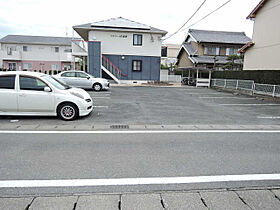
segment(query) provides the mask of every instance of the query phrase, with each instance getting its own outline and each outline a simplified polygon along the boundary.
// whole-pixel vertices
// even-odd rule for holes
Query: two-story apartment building
[[[72,43],[72,38],[64,37],[33,36],[14,35],[8,35],[0,39],[0,68],[12,70],[19,70],[38,71],[43,72],[66,70],[71,68],[71,62],[73,62],[71,51]]]
[[[137,80],[154,81],[158,81],[160,78],[160,65],[161,55],[162,37],[168,32],[143,24],[120,17],[102,21],[74,26],[73,28],[87,43],[87,49],[83,49],[78,52],[73,51],[73,55],[78,55],[83,56],[87,54],[88,58],[88,72],[97,77],[108,75],[118,82],[122,80],[133,81]],[[79,46],[75,43],[75,50]]]
[[[198,68],[203,69],[218,70],[222,70],[223,66],[228,62],[227,57],[228,55],[237,54],[239,49],[245,44],[252,40],[243,32],[232,32],[218,31],[200,30],[190,29],[186,38],[182,45],[177,57],[178,61],[177,64],[179,69],[194,69]]]
[[[261,0],[258,5],[254,8],[247,18],[254,21],[254,29],[253,33],[252,42],[249,42],[239,51],[244,53],[244,70],[280,70],[280,57],[279,53],[280,49],[280,27],[279,23],[280,17],[280,0]]]

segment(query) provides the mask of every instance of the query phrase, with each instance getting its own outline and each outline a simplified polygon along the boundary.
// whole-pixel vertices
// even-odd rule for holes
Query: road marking
[[[194,93],[188,93],[188,92],[185,94],[190,95],[233,95],[229,93],[196,93],[198,92]]]
[[[110,99],[110,97],[94,97],[93,95],[93,99]]]
[[[1,129],[0,134],[160,134],[187,133],[280,133],[280,130],[244,130],[246,129],[242,130],[234,129],[236,130],[124,130],[120,131],[122,130],[92,131],[34,131],[14,130],[2,130]]]
[[[263,119],[280,119],[280,116],[259,116],[256,118]]]
[[[179,177],[169,177],[137,178],[126,178],[104,179],[73,179],[51,180],[10,180],[0,181],[0,188],[23,188],[30,187],[28,188],[39,187],[78,187],[89,186],[87,187],[96,186],[112,186],[125,185],[123,186],[132,185],[151,185],[174,184],[185,184],[202,183],[225,182],[255,181],[280,180],[280,174],[249,174],[245,175],[228,175],[206,176],[201,176]]]
[[[280,106],[280,104],[220,104],[218,105],[227,106]]]
[[[232,99],[230,98],[237,99],[245,99],[243,100],[247,99],[245,100],[249,99],[251,100],[254,99],[255,101],[255,98],[242,98],[238,97],[228,96],[229,97],[225,96],[227,97],[200,97],[198,98],[205,99]]]
[[[92,106],[95,108],[108,108],[108,106]]]

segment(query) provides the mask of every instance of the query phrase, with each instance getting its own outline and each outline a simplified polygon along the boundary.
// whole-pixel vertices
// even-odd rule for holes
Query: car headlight
[[[71,94],[82,99],[84,99],[84,98],[81,94],[74,92],[70,92]]]

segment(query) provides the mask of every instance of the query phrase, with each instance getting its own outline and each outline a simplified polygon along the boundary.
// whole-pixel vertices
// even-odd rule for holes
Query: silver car
[[[91,75],[86,73],[87,72],[70,70],[71,71],[64,71],[54,76],[61,81],[70,86],[77,87],[85,89],[92,89],[95,91],[107,90],[110,88],[110,84],[108,80],[101,78],[96,78]]]

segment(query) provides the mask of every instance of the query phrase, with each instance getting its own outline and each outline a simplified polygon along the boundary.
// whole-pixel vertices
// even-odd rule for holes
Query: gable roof
[[[35,36],[17,35],[8,35],[0,39],[0,43],[22,44],[42,44],[47,45],[45,44],[54,45],[67,45],[71,46],[72,38],[66,37],[58,37],[40,36]]]
[[[189,29],[188,36],[190,36],[198,42],[215,43],[237,44],[245,44],[252,40],[249,37],[248,38],[244,32],[234,32],[220,31],[200,30],[193,29]]]
[[[116,18],[113,18],[101,21],[95,22],[91,24],[92,27],[96,27],[113,28],[124,28],[137,29],[150,30],[151,28],[150,26],[133,21],[120,17]]]
[[[119,31],[127,31],[149,33],[156,33],[164,35],[168,32],[157,28],[156,28],[137,22],[121,17],[116,17],[118,18],[113,18],[101,21],[90,23],[79,25],[73,26],[73,28],[83,39],[87,40],[88,36],[88,31],[92,30]]]
[[[179,50],[181,51],[182,48],[188,53],[189,56],[194,55],[198,55],[197,51],[195,50],[191,44],[192,43],[183,43],[182,46],[183,47]]]
[[[268,1],[269,0],[261,0],[259,3],[248,16],[247,19],[254,19],[256,16],[258,12]]]

